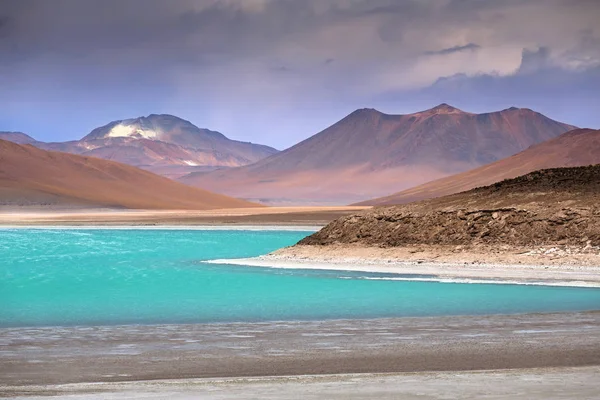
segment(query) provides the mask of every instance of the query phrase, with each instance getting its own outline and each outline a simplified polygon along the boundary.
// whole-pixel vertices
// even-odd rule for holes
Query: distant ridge
[[[250,165],[226,170],[192,173],[181,178],[182,182],[239,197],[275,204],[298,204],[317,203],[346,204],[386,194],[480,166],[512,155],[534,144],[549,140],[575,127],[555,121],[529,109],[510,108],[502,111],[479,114],[469,113],[444,103],[430,109],[406,115],[389,115],[373,109],[358,109],[328,128],[288,149]]]
[[[240,207],[254,207],[259,205],[187,186],[171,180],[128,165],[96,158],[42,150],[30,145],[21,145],[0,139],[0,207],[32,206],[83,207],[96,207],[142,209],[210,209]]]
[[[114,121],[95,129],[80,140],[50,143],[40,142],[26,135],[29,139],[25,140],[23,136],[7,135],[0,134],[0,138],[23,144],[28,143],[43,149],[97,157],[120,162],[138,167],[173,178],[195,171],[204,171],[250,164],[277,152],[277,150],[267,146],[238,141],[229,139],[219,132],[199,128],[190,122],[175,116],[166,114],[152,114],[148,116]]]
[[[24,133],[20,132],[14,132],[0,131],[0,140],[5,140],[13,142],[19,144],[31,144],[37,142],[34,138]]]
[[[369,200],[357,204],[364,205],[384,205],[401,204],[453,194],[481,186],[489,185],[502,180],[511,178],[544,168],[571,167],[600,164],[600,130],[586,129],[576,129],[563,134],[558,137],[531,147],[515,155],[469,171],[426,183],[404,191],[380,198]]]

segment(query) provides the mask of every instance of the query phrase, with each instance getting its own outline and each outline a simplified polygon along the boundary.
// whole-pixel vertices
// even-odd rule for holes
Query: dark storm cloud
[[[10,20],[7,16],[4,16],[0,15],[0,37],[1,37],[8,34],[8,28]]]
[[[355,108],[377,105],[391,112],[410,111],[411,101],[406,101],[406,110],[399,110],[403,98],[429,102],[453,99],[465,103],[481,104],[479,98],[495,91],[502,104],[530,98],[530,107],[544,109],[550,100],[542,95],[545,81],[551,93],[560,93],[575,104],[589,94],[581,84],[584,76],[593,88],[600,81],[594,69],[600,65],[600,2],[593,0],[132,0],[4,0],[0,2],[0,110],[0,129],[23,130],[57,139],[79,137],[101,122],[155,112],[173,113],[238,138],[269,143],[281,148],[317,131]],[[458,92],[470,93],[470,101]]]
[[[117,52],[131,50],[149,44],[156,48],[164,44],[172,43],[186,34],[186,25],[179,23],[180,14],[170,15],[165,8],[167,2],[143,1],[88,1],[58,0],[50,1],[20,0],[7,3],[19,5],[8,9],[14,21],[11,38],[22,52],[33,58],[43,55],[56,54],[68,58],[79,58],[101,51]],[[160,15],[164,13],[167,18],[163,20]]]
[[[394,25],[399,33],[402,29],[401,23],[429,19],[432,1],[410,1],[376,0],[367,1],[289,0],[254,1],[250,0],[228,1],[201,0],[197,1],[177,0],[168,1],[156,0],[52,0],[12,0],[5,3],[4,14],[13,18],[15,22],[13,37],[23,51],[36,55],[40,52],[57,52],[63,55],[79,56],[101,50],[115,51],[140,47],[151,47],[176,53],[191,48],[208,52],[225,53],[263,48],[292,35],[333,24],[359,19],[380,17],[381,21],[370,22],[381,25],[380,30],[387,39],[395,37],[390,27]],[[201,40],[186,44],[185,39],[195,35],[203,36]],[[451,3],[443,11],[454,18],[456,14]]]
[[[455,46],[435,51],[427,51],[422,54],[429,55],[444,55],[465,51],[473,51],[477,50],[481,47],[480,46],[474,43],[469,43],[469,44],[461,46]]]
[[[548,67],[550,62],[550,49],[546,47],[542,47],[536,50],[523,49],[523,51],[521,64],[519,68],[518,73],[529,73],[536,72],[543,69]]]
[[[499,13],[495,18],[504,18],[501,10],[523,4],[557,4],[561,2],[536,0],[522,1],[513,0],[497,1],[463,0],[441,1],[414,0],[398,1],[390,0],[352,1],[318,0],[276,0],[256,1],[250,0],[228,1],[202,0],[197,1],[181,0],[166,1],[156,0],[52,0],[7,0],[3,15],[15,21],[11,36],[20,54],[36,57],[42,54],[57,54],[62,57],[85,57],[101,52],[119,57],[119,64],[132,64],[145,62],[153,51],[161,51],[155,59],[167,58],[171,61],[197,59],[203,61],[220,57],[242,57],[247,54],[260,54],[287,40],[294,41],[311,32],[340,24],[350,24],[359,20],[363,28],[367,25],[374,26],[382,42],[401,43],[406,39],[406,31],[422,23],[425,30],[433,24],[451,26],[464,23],[474,23],[482,20],[481,12],[487,11]],[[429,50],[424,54],[449,54],[453,52],[478,49],[477,43],[451,45],[439,51]],[[364,33],[361,29],[346,39],[350,41]],[[134,51],[136,55],[128,57],[122,53]],[[586,4],[586,1],[575,1],[570,4]]]
[[[484,112],[503,109],[514,106],[533,109],[542,112],[555,119],[583,127],[600,128],[600,115],[597,111],[598,95],[600,91],[600,65],[583,71],[565,69],[553,66],[548,62],[551,52],[549,48],[542,48],[535,51],[524,51],[518,73],[505,76],[490,74],[482,74],[475,76],[459,74],[439,79],[429,87],[409,92],[390,92],[376,100],[382,104],[394,103],[397,107],[426,107],[431,104],[447,102],[471,112]],[[405,102],[408,97],[410,102]]]

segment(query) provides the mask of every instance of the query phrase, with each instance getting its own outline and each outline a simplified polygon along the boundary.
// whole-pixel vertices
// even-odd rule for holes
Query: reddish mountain
[[[96,129],[80,140],[74,141],[51,143],[38,142],[24,134],[31,140],[26,141],[21,137],[0,135],[0,139],[4,139],[20,143],[29,143],[43,149],[97,157],[125,163],[173,178],[195,171],[205,171],[225,167],[235,167],[250,164],[278,152],[271,147],[232,140],[218,132],[199,128],[188,121],[171,115],[159,115],[153,114],[147,117],[115,121]]]
[[[206,209],[250,207],[259,205],[191,187],[131,166],[96,158],[42,150],[31,145],[21,145],[0,139],[0,206],[9,206],[50,205],[68,207],[75,206],[144,209]]]
[[[182,178],[182,182],[239,197],[273,203],[348,203],[399,190],[495,161],[514,154],[532,145],[555,137],[574,127],[555,121],[531,110],[512,108],[503,111],[481,114],[467,113],[443,103],[432,109],[408,115],[388,115],[373,109],[357,110],[329,128],[286,150],[248,166],[206,173],[193,173]]]
[[[361,205],[389,205],[406,203],[453,194],[523,175],[536,170],[561,167],[573,167],[600,164],[600,130],[584,129],[576,129],[563,134],[556,138],[531,147],[515,155],[487,165],[462,173],[437,180],[388,196],[359,203]]]

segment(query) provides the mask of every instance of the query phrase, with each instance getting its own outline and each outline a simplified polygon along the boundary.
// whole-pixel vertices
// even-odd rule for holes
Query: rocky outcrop
[[[501,208],[485,210],[471,209],[463,210],[444,210],[421,213],[406,210],[384,209],[343,218],[332,223],[317,233],[301,241],[301,245],[326,245],[334,243],[358,243],[366,245],[388,247],[418,244],[445,245],[492,244],[507,244],[519,246],[542,245],[551,243],[577,245],[600,244],[600,208],[563,208],[556,210],[532,210],[513,208]]]
[[[507,245],[523,247],[553,244],[562,245],[595,246],[600,245],[600,165],[587,167],[554,169],[538,171],[516,178],[451,196],[403,206],[377,208],[334,221],[318,232],[300,241],[300,245],[357,244],[369,246],[390,247],[419,244],[432,245],[467,245],[480,244]]]

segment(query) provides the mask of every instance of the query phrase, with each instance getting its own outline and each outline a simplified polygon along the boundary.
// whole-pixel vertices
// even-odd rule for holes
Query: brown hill
[[[26,135],[20,136],[0,134],[0,138],[23,144],[28,143],[43,149],[97,157],[131,165],[173,178],[179,177],[194,171],[203,171],[226,167],[235,167],[250,164],[278,152],[267,146],[232,140],[218,132],[199,128],[190,122],[174,116],[153,114],[145,117],[114,121],[95,129],[80,140],[50,143],[40,142]]]
[[[248,166],[206,173],[194,173],[181,178],[182,182],[245,198],[275,203],[346,203],[388,193],[482,165],[514,154],[532,145],[556,137],[574,127],[557,122],[531,110],[512,108],[502,111],[475,115],[443,104],[432,109],[408,115],[388,115],[372,109],[357,110],[329,128],[286,150]]]
[[[0,206],[46,205],[148,209],[208,209],[259,206],[255,204],[191,187],[131,166],[96,158],[42,150],[30,145],[19,145],[8,141],[0,140]]]
[[[461,193],[421,202],[389,207],[376,208],[334,221],[318,232],[301,241],[301,245],[355,244],[368,246],[389,247],[409,245],[452,245],[497,244],[515,246],[548,245],[600,245],[600,165],[595,166],[541,170],[519,177]]]
[[[556,138],[531,147],[511,157],[462,173],[437,180],[384,197],[359,203],[358,205],[384,205],[401,204],[448,195],[471,189],[475,187],[488,185],[502,180],[512,178],[533,171],[546,168],[567,167],[590,165],[600,163],[600,130],[584,129],[577,129],[568,132]]]

